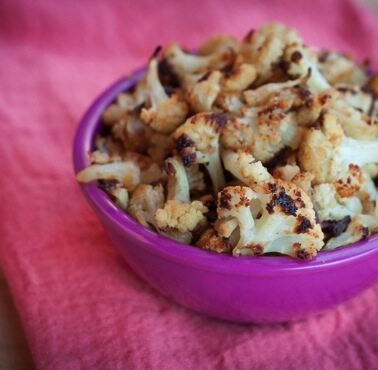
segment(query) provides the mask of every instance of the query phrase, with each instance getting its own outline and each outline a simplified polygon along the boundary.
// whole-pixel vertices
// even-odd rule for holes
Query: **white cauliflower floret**
[[[198,55],[186,53],[176,44],[172,44],[164,51],[164,57],[172,67],[175,72],[179,77],[183,78],[183,76],[201,73],[203,74],[210,70],[220,70],[232,64],[235,57],[235,51],[230,47],[213,50],[206,50],[207,52],[214,51],[210,53],[206,53],[206,55]]]
[[[211,113],[199,113],[190,118],[173,133],[173,138],[176,144],[177,153],[181,156],[184,166],[189,167],[194,164],[203,164],[206,168],[210,176],[214,188],[214,192],[218,192],[219,189],[223,187],[225,182],[219,152],[219,139],[220,131],[227,121],[227,117],[223,114]]]
[[[209,228],[202,234],[195,244],[195,245],[204,249],[214,251],[218,253],[232,252],[231,251],[231,244],[228,238],[222,237],[218,235],[216,231],[212,228]]]
[[[116,187],[116,188],[109,191],[109,192],[114,198],[117,205],[122,209],[126,211],[128,207],[129,199],[129,194],[127,189],[123,187]]]
[[[175,200],[185,202],[190,202],[190,190],[196,190],[200,191],[205,190],[205,186],[203,173],[199,170],[198,166],[192,166],[186,169],[185,167],[180,159],[181,158],[171,157],[165,161],[165,170],[168,176],[167,189],[167,200]]]
[[[265,163],[272,159],[279,151],[286,147],[290,147],[292,149],[296,149],[299,145],[302,134],[302,128],[299,127],[295,119],[295,113],[282,108],[273,102],[260,108],[251,108],[246,111],[243,118],[235,118],[229,119],[221,134],[221,142],[224,147],[228,149],[244,149],[248,150],[259,160]]]
[[[141,224],[146,227],[150,227],[155,225],[155,217],[156,211],[164,206],[164,190],[161,184],[155,186],[144,184],[140,184],[134,191],[130,199],[128,209],[128,213]]]
[[[236,52],[239,47],[238,42],[236,38],[230,35],[215,35],[210,37],[204,42],[200,45],[198,49],[197,54],[202,56],[206,56],[218,53],[229,51],[230,49]]]
[[[287,72],[291,76],[296,78],[305,76],[310,75],[307,81],[307,86],[312,90],[319,92],[329,89],[331,86],[322,74],[317,66],[316,55],[307,48],[300,44],[292,44],[285,49],[285,55],[284,59],[288,64]]]
[[[221,89],[220,83],[222,76],[221,72],[217,71],[212,71],[208,76],[206,75],[196,83],[192,85],[189,89],[187,93],[187,99],[193,111],[198,113],[203,112],[211,111],[213,105]]]
[[[359,67],[355,61],[351,58],[346,55],[341,54],[336,52],[329,52],[319,51],[318,54],[318,64],[319,68],[324,76],[329,83],[333,85],[343,83],[341,84],[357,85],[361,86],[365,84],[367,80],[367,76],[363,68]]]
[[[364,180],[360,167],[369,164],[378,163],[378,141],[356,140],[345,136],[341,127],[338,123],[336,117],[327,113],[322,119],[320,128],[312,128],[307,131],[304,136],[299,151],[299,161],[303,169],[314,174],[314,184],[329,183],[334,183],[338,191],[341,196],[352,196],[363,186]]]
[[[303,191],[294,185],[280,180],[276,180],[254,185],[254,189],[237,186],[224,188],[218,195],[218,219],[215,228],[219,235],[230,239],[233,233],[238,233],[239,238],[233,249],[233,255],[257,255],[272,252],[276,252],[307,260],[315,256],[323,245],[323,234],[320,227],[316,222],[315,215],[310,199]]]
[[[144,122],[140,119],[136,113],[132,112],[133,113],[126,113],[123,118],[113,124],[111,128],[111,131],[114,138],[119,140],[127,150],[134,151],[141,153],[145,153],[148,148],[149,144],[149,138],[153,130]]]
[[[201,201],[194,201],[190,203],[186,203],[175,200],[168,200],[164,205],[164,207],[157,210],[155,216],[155,224],[158,231],[164,235],[185,243],[190,243],[192,239],[193,233],[198,228],[203,227],[206,223],[206,219],[205,214],[208,210]]]
[[[231,70],[225,72],[222,82],[222,91],[228,93],[237,92],[241,92],[248,88],[252,84],[256,78],[256,68],[251,64],[245,63],[236,66]]]
[[[166,93],[159,79],[158,72],[158,62],[156,58],[152,58],[150,62],[146,76],[146,83],[148,91],[148,100],[151,106],[147,108],[143,108],[141,112],[141,118],[155,130],[159,132],[167,134],[173,131],[178,125],[184,121],[188,112],[188,107],[186,102],[176,93],[173,94],[169,97]]]
[[[241,45],[241,52],[242,60],[255,65],[258,77],[258,83],[261,84],[271,80],[275,74],[285,49],[289,45],[294,43],[303,44],[302,40],[299,36],[296,31],[282,24],[276,23],[270,23],[261,27],[257,30],[249,33],[244,39]]]
[[[349,223],[345,231],[344,231],[338,235],[333,237],[328,240],[323,250],[328,250],[333,249],[353,243],[367,238],[370,234],[369,227],[366,225],[370,222],[366,222],[361,216],[357,215],[352,218]],[[376,232],[377,223],[375,220],[375,230]]]
[[[308,79],[301,77],[300,78],[283,82],[274,82],[265,84],[258,87],[254,89],[250,89],[243,92],[244,99],[249,106],[254,107],[261,106],[267,103],[269,99],[273,96],[278,94],[284,89],[291,88],[304,83]]]
[[[305,191],[307,195],[312,196],[313,189],[312,188],[312,182],[314,178],[313,173],[301,171],[300,167],[296,165],[287,164],[287,165],[276,167],[273,172],[273,176],[280,179],[291,182],[299,187]]]
[[[153,159],[153,161],[157,163],[162,165],[165,159],[169,155],[170,155],[173,149],[172,143],[170,137],[157,132],[153,132],[148,138],[149,144],[147,151],[149,157]]]
[[[221,91],[218,95],[215,104],[216,108],[218,108],[223,111],[227,113],[231,113],[237,116],[241,115],[241,111],[245,103],[243,96],[239,93],[238,92],[234,93],[226,93]]]
[[[351,197],[342,197],[338,194],[334,185],[328,183],[324,183],[319,185],[315,185],[313,189],[313,196],[312,196],[314,207],[321,221],[330,220],[335,220],[337,221],[342,219],[346,216],[353,216],[362,213],[362,205],[360,200],[357,196]]]
[[[371,140],[377,140],[378,136],[378,117],[374,116],[378,113],[378,103],[374,98],[372,94],[368,94],[356,89],[352,90],[352,89],[347,90],[343,89],[343,91],[338,90],[333,99],[329,99],[326,105],[326,111],[336,116],[341,124],[346,135],[354,139]]]
[[[80,182],[87,183],[96,180],[115,180],[124,185],[127,190],[133,190],[140,182],[140,170],[138,166],[135,162],[130,160],[131,161],[124,161],[102,164],[93,164],[87,167],[82,170],[76,175],[76,179]]]
[[[232,173],[235,177],[247,185],[252,186],[254,183],[267,181],[271,179],[272,177],[266,168],[262,164],[260,161],[256,161],[252,154],[242,150],[238,150],[234,151],[230,150],[222,150],[222,158],[225,169]]]
[[[107,107],[105,111],[102,114],[102,122],[107,125],[112,125],[120,120],[126,115],[127,109],[118,105],[119,104],[111,104],[111,105]]]
[[[313,197],[314,207],[321,222],[322,229],[327,240],[325,249],[332,249],[344,245],[352,243],[369,236],[369,234],[377,231],[378,223],[378,208],[375,203],[372,209],[364,209],[361,199],[356,196],[343,198],[339,196],[332,184],[321,184],[314,187]]]

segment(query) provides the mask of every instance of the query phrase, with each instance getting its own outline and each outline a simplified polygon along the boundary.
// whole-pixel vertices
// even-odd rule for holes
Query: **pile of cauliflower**
[[[311,260],[321,249],[331,249],[364,239],[378,230],[377,190],[374,181],[378,174],[378,75],[368,71],[368,66],[358,64],[348,56],[337,52],[328,52],[307,47],[296,31],[281,24],[272,23],[249,32],[240,42],[231,36],[212,36],[193,54],[172,43],[165,49],[157,48],[150,59],[144,76],[131,91],[121,93],[102,115],[103,133],[96,140],[96,150],[90,153],[91,165],[77,174],[78,182],[98,181],[101,188],[107,192],[116,204],[142,225],[175,240],[220,253],[239,255],[285,254],[302,260]]]

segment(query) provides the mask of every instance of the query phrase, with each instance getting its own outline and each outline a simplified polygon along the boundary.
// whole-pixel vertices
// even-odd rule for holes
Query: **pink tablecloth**
[[[179,306],[160,296],[135,276],[111,245],[97,219],[81,195],[74,179],[71,161],[71,145],[78,120],[93,97],[116,78],[142,64],[157,45],[176,39],[192,48],[206,36],[218,32],[226,32],[241,36],[251,28],[271,20],[280,20],[298,28],[308,43],[352,51],[359,57],[368,56],[373,60],[378,61],[378,19],[348,0],[292,1],[164,1],[23,1],[1,0],[0,5],[0,155],[1,174],[0,211],[0,260],[10,284],[37,366],[41,369],[267,369],[378,369],[378,285],[372,288],[350,302],[322,316],[291,324],[269,326],[239,325],[208,319]]]

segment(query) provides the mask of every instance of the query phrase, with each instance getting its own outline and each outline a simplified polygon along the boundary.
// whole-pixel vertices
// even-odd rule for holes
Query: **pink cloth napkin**
[[[71,161],[72,140],[80,117],[93,98],[113,80],[143,64],[157,45],[176,40],[192,48],[207,36],[217,32],[230,33],[240,37],[250,29],[268,21],[279,20],[297,28],[309,44],[352,52],[359,58],[367,56],[378,61],[378,19],[349,0],[292,1],[170,1],[34,1],[1,0],[0,5],[0,152],[1,179],[0,206],[0,259],[15,299],[37,367],[41,369],[245,369],[378,369],[378,286],[373,287],[355,299],[324,315],[295,323],[265,326],[232,324],[204,317],[173,303],[152,290],[133,273],[110,243],[96,217],[83,198],[75,181]]]

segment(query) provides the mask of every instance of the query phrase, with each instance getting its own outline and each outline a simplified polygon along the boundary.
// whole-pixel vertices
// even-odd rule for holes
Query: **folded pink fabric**
[[[176,40],[192,48],[207,36],[216,33],[230,33],[240,37],[250,29],[267,21],[278,20],[297,28],[309,44],[352,52],[359,58],[367,56],[378,61],[378,19],[349,0],[291,1],[169,1],[34,1],[1,0],[0,5],[0,145],[1,182],[0,203],[0,260],[10,284],[37,367],[41,369],[259,369],[378,369],[378,286],[373,287],[355,299],[324,315],[295,323],[263,326],[233,324],[207,318],[174,304],[145,285],[128,267],[110,243],[96,217],[83,198],[75,181],[71,161],[72,140],[80,117],[93,98],[112,81],[144,63],[156,45]]]

